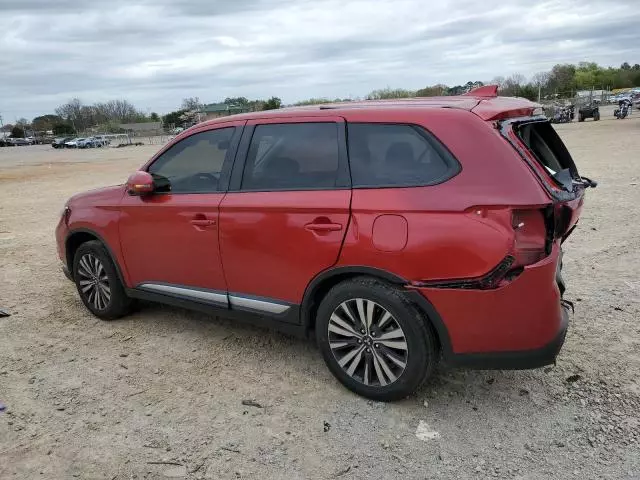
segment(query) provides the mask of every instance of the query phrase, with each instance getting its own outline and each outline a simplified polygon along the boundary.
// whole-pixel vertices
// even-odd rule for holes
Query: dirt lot
[[[96,320],[83,307],[72,284],[61,274],[52,233],[65,198],[79,191],[121,181],[156,150],[157,146],[85,151],[56,151],[47,147],[0,148],[0,306],[13,314],[0,320],[0,400],[7,408],[0,416],[0,478],[96,478],[112,480],[130,478],[416,478],[579,478],[640,479],[640,114],[619,122],[606,115],[602,121],[558,126],[582,173],[601,182],[596,190],[590,190],[580,225],[565,246],[565,280],[577,309],[556,367],[523,372],[457,371],[444,369],[415,396],[394,404],[373,403],[349,393],[332,378],[312,344],[261,329],[167,307],[147,305],[131,317],[111,323]],[[247,398],[258,402],[260,407],[242,405]]]

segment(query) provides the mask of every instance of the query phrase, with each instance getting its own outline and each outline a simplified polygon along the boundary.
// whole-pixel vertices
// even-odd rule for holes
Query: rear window
[[[349,123],[348,131],[349,160],[353,187],[394,187],[431,185],[443,182],[458,173],[460,167],[458,163],[433,135],[420,127],[413,125],[391,124]]]
[[[520,139],[537,160],[539,164],[543,166],[550,176],[562,185],[566,184],[571,185],[571,178],[579,178],[575,164],[564,144],[554,129],[548,121],[520,124],[515,127],[515,131]]]
[[[298,190],[335,188],[338,175],[339,159],[338,127],[336,123],[291,123],[289,124],[270,124],[257,126],[252,138],[243,175],[241,190]]]

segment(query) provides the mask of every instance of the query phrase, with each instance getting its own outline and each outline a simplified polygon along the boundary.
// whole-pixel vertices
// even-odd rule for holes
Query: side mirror
[[[131,195],[141,196],[150,194],[154,192],[155,188],[153,177],[147,172],[141,171],[137,171],[131,175],[128,179],[126,184],[128,193]]]

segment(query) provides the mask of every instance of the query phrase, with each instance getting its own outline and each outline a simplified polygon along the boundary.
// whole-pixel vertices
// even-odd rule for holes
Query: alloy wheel
[[[94,255],[87,253],[82,256],[78,264],[79,286],[81,293],[89,303],[98,310],[103,310],[107,308],[111,299],[111,290],[108,276],[101,261]]]
[[[382,306],[370,300],[359,298],[355,298],[342,302],[333,312],[328,323],[328,337],[331,350],[340,367],[353,379],[368,386],[378,386],[383,387],[394,383],[402,374],[406,368],[409,351],[403,329],[393,315]]]

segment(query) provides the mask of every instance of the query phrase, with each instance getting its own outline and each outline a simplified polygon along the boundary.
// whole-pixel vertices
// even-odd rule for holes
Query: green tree
[[[576,88],[575,77],[576,69],[575,65],[567,64],[558,64],[553,67],[550,73],[549,80],[549,88],[560,96],[569,96],[575,93]]]
[[[281,99],[277,97],[271,97],[271,98],[267,100],[264,104],[262,108],[264,110],[272,110],[281,108]]]
[[[366,97],[367,100],[396,99],[394,98],[408,98],[416,96],[416,92],[400,88],[393,89],[389,87],[386,88],[375,90],[369,93]]]
[[[52,130],[54,125],[58,124],[63,123],[63,119],[58,115],[50,114],[35,117],[32,121],[32,128],[36,131],[45,131]]]
[[[520,86],[518,96],[526,98],[532,101],[536,101],[538,96],[538,87],[531,83]]]
[[[180,117],[188,111],[184,109],[181,109],[167,114],[163,118],[163,122],[165,126],[181,126],[182,122]]]
[[[52,126],[53,133],[58,136],[71,135],[75,134],[76,132],[72,126],[71,124],[62,122],[63,123],[59,123]]]
[[[24,138],[25,134],[24,129],[20,126],[17,125],[12,128],[11,133],[11,137],[16,138]]]
[[[449,87],[443,84],[435,84],[437,85],[429,86],[418,90],[414,93],[418,97],[446,96],[449,91]]]
[[[225,104],[230,105],[246,107],[248,107],[248,106],[250,102],[246,97],[226,97],[224,101]]]
[[[161,121],[160,116],[155,112],[151,112],[150,117],[149,117],[151,121],[156,122],[157,122]]]

